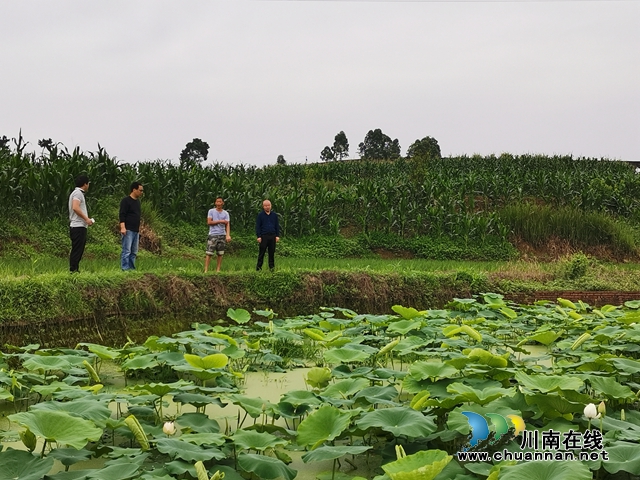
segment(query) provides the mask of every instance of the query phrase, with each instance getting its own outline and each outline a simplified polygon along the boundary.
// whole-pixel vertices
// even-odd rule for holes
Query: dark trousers
[[[270,269],[273,270],[274,268],[274,257],[276,245],[275,234],[265,234],[267,235],[262,235],[260,244],[259,245],[259,253],[257,263],[256,270],[261,270],[263,264],[265,252],[268,250],[268,264]]]
[[[84,252],[87,236],[87,228],[83,227],[70,227],[71,250],[69,259],[70,265],[70,271],[73,272],[79,271],[79,264]]]

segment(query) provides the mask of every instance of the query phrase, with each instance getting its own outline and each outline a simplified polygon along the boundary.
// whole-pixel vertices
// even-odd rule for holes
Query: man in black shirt
[[[256,221],[256,234],[259,245],[259,254],[257,262],[256,270],[261,270],[263,263],[265,253],[268,248],[268,255],[269,269],[274,270],[274,256],[276,244],[280,239],[280,228],[277,213],[271,210],[271,202],[267,199],[263,201],[263,210],[258,215]]]
[[[144,187],[138,182],[131,183],[131,191],[130,195],[123,198],[120,204],[119,216],[121,237],[122,241],[121,267],[123,271],[135,269],[135,260],[138,252],[139,236],[139,231],[141,215],[141,210],[139,198],[143,195]]]

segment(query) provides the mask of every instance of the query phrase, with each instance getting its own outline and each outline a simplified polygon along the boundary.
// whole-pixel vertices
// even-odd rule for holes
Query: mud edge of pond
[[[507,299],[523,305],[539,300],[555,300],[560,297],[572,300],[581,300],[593,306],[608,304],[619,305],[628,300],[640,299],[640,292],[600,291],[540,291],[502,292],[484,276],[460,272],[442,273],[420,272],[386,274],[363,272],[316,271],[312,272],[257,272],[199,275],[161,275],[137,273],[101,281],[91,276],[36,281],[29,279],[2,284],[0,307],[0,348],[6,345],[21,346],[36,342],[43,347],[73,347],[81,341],[121,347],[129,339],[140,342],[152,335],[169,335],[189,328],[193,322],[213,323],[225,319],[227,308],[272,309],[281,317],[317,313],[321,306],[345,307],[360,313],[390,313],[393,305],[398,304],[419,309],[440,308],[454,298],[467,298],[483,292],[503,293]]]

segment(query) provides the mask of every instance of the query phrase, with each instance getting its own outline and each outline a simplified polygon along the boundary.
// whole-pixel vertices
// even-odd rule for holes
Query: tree
[[[349,145],[348,140],[344,131],[340,131],[334,138],[334,142],[332,147],[326,146],[324,148],[320,154],[320,159],[323,161],[341,160],[349,155]]]
[[[286,165],[286,161],[283,155],[278,155],[276,162],[279,165]]]
[[[209,144],[198,138],[194,138],[191,142],[187,143],[180,155],[180,166],[183,168],[191,168],[196,165],[198,165],[207,160],[209,148]]]
[[[344,131],[340,131],[334,138],[334,143],[332,148],[334,157],[337,160],[341,160],[349,155],[349,145],[348,140]]]
[[[10,141],[6,136],[0,137],[0,151],[9,151],[9,145],[8,145]]]
[[[427,136],[420,140],[416,140],[413,144],[411,144],[407,151],[407,158],[412,158],[416,157],[425,158],[432,158],[441,159],[441,151],[437,139]]]
[[[399,158],[401,149],[398,139],[391,140],[391,138],[382,132],[380,128],[379,129],[371,130],[367,133],[363,142],[359,144],[359,154],[361,158],[366,160],[377,159],[382,159],[386,160]]]
[[[334,152],[332,148],[326,145],[320,154],[320,159],[325,162],[334,160],[335,159]]]

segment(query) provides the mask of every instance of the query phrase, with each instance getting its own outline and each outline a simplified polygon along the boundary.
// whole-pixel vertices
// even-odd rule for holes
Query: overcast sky
[[[96,151],[98,143],[121,161],[177,160],[185,144],[197,136],[210,144],[209,160],[233,164],[271,165],[281,153],[288,162],[317,161],[324,145],[331,145],[339,130],[347,134],[353,159],[368,130],[379,128],[401,144],[403,156],[412,142],[427,135],[438,139],[443,155],[519,153],[566,154],[640,161],[640,1],[320,1],[165,1],[159,0],[59,1],[0,0],[0,136],[17,137],[19,130],[30,143],[27,150],[41,152],[36,141],[45,138],[87,151]]]

